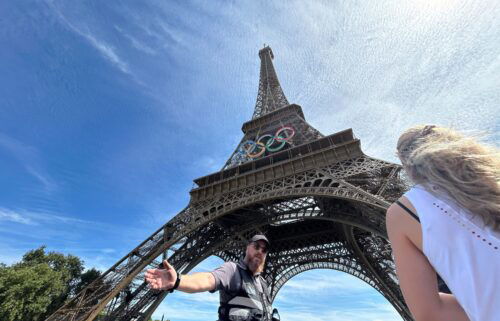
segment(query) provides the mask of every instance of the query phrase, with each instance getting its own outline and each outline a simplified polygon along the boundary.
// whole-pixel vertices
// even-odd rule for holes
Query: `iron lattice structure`
[[[282,90],[272,63],[273,53],[268,46],[258,52],[261,60],[259,90],[253,119],[243,124],[244,137],[221,171],[193,180],[198,186],[190,191],[191,198],[188,206],[129,253],[47,320],[93,320],[104,310],[105,320],[147,320],[169,293],[149,289],[144,280],[144,270],[157,267],[166,256],[179,272],[186,273],[212,254],[226,260],[237,260],[242,254],[247,239],[257,232],[266,234],[274,247],[268,256],[264,275],[270,285],[273,299],[285,283],[295,275],[311,269],[334,269],[348,273],[364,281],[378,291],[389,301],[405,320],[412,320],[403,299],[395,274],[395,268],[385,230],[385,212],[390,203],[397,199],[407,188],[400,166],[365,155],[351,129],[325,136],[308,124],[299,105],[289,104]]]

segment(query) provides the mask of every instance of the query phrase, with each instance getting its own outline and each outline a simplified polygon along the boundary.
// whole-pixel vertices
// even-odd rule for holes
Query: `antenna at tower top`
[[[272,50],[268,44],[267,46],[264,42],[264,47],[260,50],[259,51],[259,56],[261,59],[262,60],[264,56],[262,55],[265,53],[269,53],[272,60],[273,58],[274,60],[274,55]]]
[[[259,50],[259,56],[261,60],[260,72],[259,87],[254,113],[252,119],[254,119],[262,116],[280,108],[285,107],[289,104],[285,96],[281,87],[272,62],[274,55],[272,50],[268,45],[264,44],[264,48]]]

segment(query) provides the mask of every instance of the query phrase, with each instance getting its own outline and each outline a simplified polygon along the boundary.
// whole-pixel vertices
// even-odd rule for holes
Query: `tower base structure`
[[[242,255],[248,239],[256,233],[266,234],[273,247],[268,254],[263,275],[270,286],[273,301],[286,281],[303,272],[314,269],[333,269],[353,275],[373,287],[389,301],[404,320],[412,320],[399,288],[385,226],[385,211],[407,188],[400,166],[365,155],[351,129],[325,136],[306,122],[302,109],[299,105],[289,104],[284,95],[272,65],[272,49],[266,47],[259,52],[261,63],[259,91],[253,119],[242,125],[244,137],[221,171],[194,180],[197,186],[190,191],[191,198],[188,206],[129,253],[47,320],[95,320],[100,313],[103,320],[147,320],[169,293],[149,289],[144,280],[144,270],[157,267],[166,256],[179,273],[187,273],[208,257],[217,256],[226,261],[237,261]]]

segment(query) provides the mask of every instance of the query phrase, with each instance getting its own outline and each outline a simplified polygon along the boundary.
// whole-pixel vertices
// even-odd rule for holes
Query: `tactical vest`
[[[226,302],[221,302],[219,309],[219,321],[266,321],[271,320],[271,316],[272,312],[270,300],[268,294],[268,290],[267,283],[259,276],[262,288],[262,293],[259,293],[254,285],[253,278],[248,271],[238,266],[237,267],[240,276],[241,284],[236,294]]]

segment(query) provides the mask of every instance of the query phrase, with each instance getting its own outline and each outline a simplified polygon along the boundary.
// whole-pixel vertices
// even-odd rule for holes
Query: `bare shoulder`
[[[406,216],[409,216],[405,212],[400,206],[394,203],[387,209],[386,216],[386,225],[388,233],[395,234],[399,234],[404,232],[406,228],[408,221]]]
[[[395,202],[388,209],[386,215],[386,225],[389,238],[393,241],[402,238],[409,239],[417,248],[422,249],[422,232],[420,223]],[[410,201],[404,197],[400,197],[399,201],[411,210],[418,215]]]

